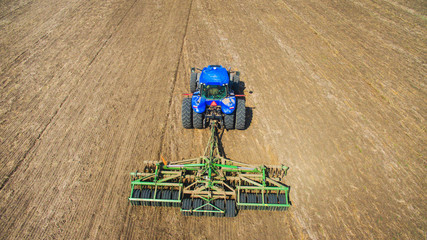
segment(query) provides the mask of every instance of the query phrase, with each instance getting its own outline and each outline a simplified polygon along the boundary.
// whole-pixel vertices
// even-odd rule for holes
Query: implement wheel
[[[182,104],[182,124],[184,128],[189,129],[193,127],[193,122],[192,115],[193,111],[192,107],[191,98],[184,98]]]

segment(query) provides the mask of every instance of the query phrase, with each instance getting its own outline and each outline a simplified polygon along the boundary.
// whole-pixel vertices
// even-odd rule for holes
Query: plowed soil
[[[2,0],[0,7],[0,239],[360,239],[425,239],[427,230],[426,91],[427,13],[425,0],[360,0],[210,1],[194,0],[172,1],[148,0]],[[284,164],[290,167],[286,181],[291,187],[290,196],[293,206],[286,212],[241,211],[236,218],[183,217],[177,208],[132,207],[127,200],[130,190],[129,172],[141,169],[144,160],[159,160],[161,156],[170,161],[200,156],[210,133],[206,130],[183,130],[180,118],[182,94],[189,91],[190,67],[203,67],[210,64],[220,64],[242,72],[241,78],[246,84],[247,104],[252,122],[246,131],[225,131],[222,141],[228,158],[252,164]]]

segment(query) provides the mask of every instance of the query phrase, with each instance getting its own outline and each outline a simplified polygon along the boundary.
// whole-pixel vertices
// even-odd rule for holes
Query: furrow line
[[[59,107],[54,113],[52,117],[50,118],[48,122],[41,131],[37,137],[32,143],[28,150],[24,153],[24,155],[18,162],[12,170],[5,178],[5,180],[1,183],[0,187],[0,191],[2,190],[4,186],[8,183],[9,180],[18,169],[26,158],[27,158],[28,155],[36,145],[37,141],[39,141],[46,130],[50,125],[53,121],[53,120],[58,114],[62,107],[68,98],[69,96],[68,94],[62,101]]]
[[[169,116],[171,111],[172,104],[173,94],[174,93],[177,80],[179,67],[181,64],[181,60],[183,56],[183,52],[185,40],[187,34],[189,22],[190,17],[192,8],[193,0],[192,0],[190,4],[189,11],[187,17],[184,35],[183,35],[181,47],[179,56],[178,61],[174,75],[174,79],[172,83],[172,88],[170,96],[168,103],[169,109],[166,115],[166,121],[162,130],[161,136],[160,139],[160,145],[157,159],[160,159],[164,142],[164,138],[166,131],[168,123]]]

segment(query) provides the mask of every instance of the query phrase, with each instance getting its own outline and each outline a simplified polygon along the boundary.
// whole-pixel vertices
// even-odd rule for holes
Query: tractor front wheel
[[[192,72],[190,78],[190,92],[193,93],[197,90],[197,74],[196,72]]]
[[[193,110],[193,124],[194,128],[198,129],[202,129],[203,127],[203,115],[202,113],[198,113]]]
[[[233,75],[232,80],[232,88],[236,94],[240,94],[240,88],[239,90],[240,82],[240,72],[236,72],[236,73],[237,74]]]
[[[235,122],[235,111],[231,114],[225,114],[224,119],[224,125],[227,130],[235,129],[234,128]]]

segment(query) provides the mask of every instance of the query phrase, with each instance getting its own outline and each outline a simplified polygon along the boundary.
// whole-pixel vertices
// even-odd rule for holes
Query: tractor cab
[[[200,83],[200,90],[201,96],[209,100],[219,100],[227,97],[229,91],[228,87],[230,80],[229,74],[227,70],[223,67],[219,65],[210,65],[207,67],[203,68],[202,72],[201,72],[199,81]]]
[[[208,85],[202,84],[200,89],[201,95],[204,98],[208,100],[218,100],[222,99],[226,97],[228,92],[228,86],[226,85]]]

